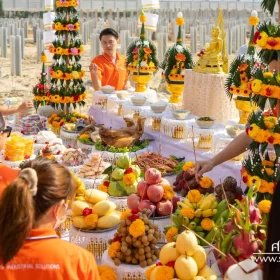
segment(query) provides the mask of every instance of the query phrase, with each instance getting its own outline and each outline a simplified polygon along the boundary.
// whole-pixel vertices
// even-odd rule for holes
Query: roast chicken
[[[127,127],[116,130],[108,128],[105,128],[103,125],[100,127],[99,134],[102,141],[106,146],[112,146],[116,148],[120,148],[131,147],[140,139],[143,134],[144,130],[144,125],[145,119],[140,117],[137,122],[136,125],[133,120],[128,118],[124,118],[124,119],[126,123]]]

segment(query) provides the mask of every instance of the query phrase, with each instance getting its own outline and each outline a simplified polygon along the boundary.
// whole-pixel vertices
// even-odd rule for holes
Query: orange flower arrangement
[[[248,68],[248,64],[246,63],[244,63],[242,64],[238,67],[239,72],[240,71],[244,71]]]
[[[147,54],[151,54],[152,52],[153,51],[149,48],[144,48],[144,52]]]

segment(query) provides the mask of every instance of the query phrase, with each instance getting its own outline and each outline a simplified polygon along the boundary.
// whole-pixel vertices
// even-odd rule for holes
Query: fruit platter
[[[136,193],[137,189],[137,185],[140,180],[141,170],[137,165],[132,165],[132,160],[127,154],[123,154],[114,161],[116,162],[102,173],[107,175],[99,186],[98,189],[109,194],[109,196],[113,197],[124,198],[126,199],[128,195]]]
[[[186,162],[181,164],[177,170],[178,174],[174,183],[173,186],[175,192],[179,192],[184,198],[187,195],[190,190],[194,190],[194,189],[198,190],[201,194],[212,193],[214,192],[214,182],[210,179],[212,178],[204,177],[202,178],[199,183],[196,180],[195,176],[194,163],[192,162]]]
[[[177,208],[177,204],[180,199],[175,193],[167,180],[163,178],[160,171],[153,168],[148,168],[145,173],[145,179],[138,183],[136,193],[128,196],[127,200],[127,204],[128,208],[132,210],[137,209],[141,211],[145,209],[150,211],[149,217],[152,219],[160,219],[169,217]]]
[[[108,199],[108,195],[105,193],[95,189],[89,189],[84,191],[84,201],[80,200],[73,201],[71,209],[72,211],[72,224],[77,228],[82,231],[91,232],[102,232],[111,230],[117,226],[120,222],[120,217],[121,213],[115,210],[116,209],[116,205]]]

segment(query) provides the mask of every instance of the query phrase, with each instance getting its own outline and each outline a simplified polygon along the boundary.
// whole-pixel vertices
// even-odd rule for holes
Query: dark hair
[[[106,35],[110,35],[114,36],[114,37],[117,41],[119,37],[119,34],[114,29],[110,28],[105,28],[107,29],[102,30],[99,37],[99,38],[101,42],[102,36]]]
[[[272,246],[274,243],[278,243],[280,239],[280,226],[279,222],[280,204],[280,181],[278,181],[278,182],[273,195],[272,203],[269,216],[268,227],[268,235],[266,245],[266,253],[272,253]],[[272,262],[269,260],[263,263],[263,279],[265,280],[280,279],[280,267],[278,262],[277,264],[278,257],[277,255],[277,260]],[[268,255],[269,257],[273,257],[273,255]]]
[[[63,200],[72,197],[75,191],[75,183],[72,175],[65,167],[59,164],[54,160],[45,159],[43,158],[27,162],[18,176],[4,191],[0,203],[0,257],[5,265],[14,257],[23,245],[31,230],[42,216],[47,212],[49,208]],[[32,172],[35,178],[28,177]],[[33,189],[30,187],[33,183]],[[21,175],[23,171],[25,175]]]

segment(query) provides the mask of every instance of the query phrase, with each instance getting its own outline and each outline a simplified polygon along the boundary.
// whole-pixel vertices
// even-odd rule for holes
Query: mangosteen
[[[229,191],[225,191],[226,196],[228,201],[229,201],[229,203],[233,204],[235,201],[235,193]],[[223,194],[222,198],[225,199],[224,195]]]
[[[192,168],[188,169],[188,170],[184,172],[184,179],[188,180],[193,178],[194,176],[195,178],[195,172],[194,168]]]
[[[220,184],[215,187],[215,191],[217,195],[218,197],[219,195],[219,197],[223,195],[223,192],[221,184]]]
[[[243,191],[241,187],[237,187],[236,189],[236,193],[243,195]]]
[[[223,186],[225,190],[226,191],[230,191],[235,193],[236,191],[237,183],[236,179],[230,176],[228,176],[228,178],[227,176],[223,182]]]

